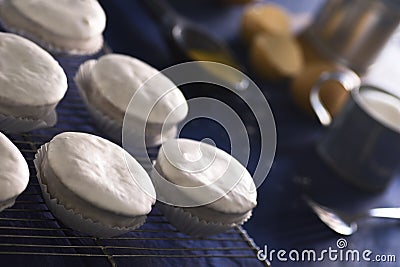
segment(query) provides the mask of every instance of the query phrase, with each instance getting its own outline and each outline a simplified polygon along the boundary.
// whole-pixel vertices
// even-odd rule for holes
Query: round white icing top
[[[107,99],[114,106],[118,108],[123,112],[135,118],[155,123],[163,123],[168,119],[168,123],[176,123],[183,120],[186,116],[188,112],[188,108],[186,100],[182,93],[170,79],[154,68],[140,60],[129,56],[117,54],[110,54],[101,57],[94,66],[91,73],[92,81],[101,95]],[[132,102],[127,111],[127,108],[132,98]]]
[[[29,169],[27,163],[21,153],[13,143],[4,135],[0,132],[0,152],[1,156],[0,175],[0,201],[8,200],[19,195],[24,191],[28,184],[29,178]]]
[[[68,37],[74,39],[88,39],[100,35],[104,31],[106,23],[106,15],[97,0],[10,0],[12,5],[25,17],[38,24],[45,29],[53,33],[64,37]]]
[[[172,139],[167,141],[161,146],[157,159],[157,163],[161,172],[160,174],[171,183],[189,188],[206,186],[204,191],[195,192],[190,190],[180,189],[182,199],[188,197],[200,203],[209,202],[207,198],[219,195],[219,199],[208,204],[207,207],[226,213],[236,214],[248,212],[257,205],[257,194],[255,185],[251,176],[245,167],[233,157],[224,151],[218,148],[205,143],[187,139]],[[157,182],[155,182],[157,190],[161,190],[160,194],[167,193],[162,191],[167,187],[161,188],[157,187]],[[172,195],[162,196],[167,200]]]
[[[80,197],[97,207],[118,214],[129,216],[139,216],[148,214],[151,210],[152,206],[155,202],[155,192],[149,176],[143,168],[135,159],[119,146],[103,138],[84,133],[70,132],[64,132],[54,137],[49,143],[47,153],[48,164],[63,185]],[[150,192],[151,196],[144,192],[140,186],[146,186],[146,192]]]
[[[18,105],[39,106],[55,104],[63,98],[67,89],[67,78],[62,68],[54,58],[47,52],[32,42],[22,37],[8,33],[0,33],[0,102],[7,105]]]

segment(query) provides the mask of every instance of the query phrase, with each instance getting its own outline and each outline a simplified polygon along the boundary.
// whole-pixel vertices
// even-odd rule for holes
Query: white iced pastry
[[[141,124],[146,125],[146,138],[150,144],[155,144],[160,143],[161,128],[173,138],[176,133],[176,124],[183,120],[186,116],[188,112],[188,108],[186,100],[182,93],[171,80],[154,68],[140,60],[126,55],[116,54],[110,54],[101,57],[97,60],[90,60],[82,64],[75,79],[79,88],[85,95],[86,100],[93,107],[115,122],[121,128],[125,114],[129,120],[126,124],[128,124],[133,128],[140,129]]]
[[[257,204],[257,194],[254,182],[247,169],[229,154],[213,146],[197,141],[186,139],[173,139],[164,143],[161,147],[151,176],[157,192],[158,200],[163,201],[159,205],[173,224],[183,232],[201,236],[215,233],[243,223],[251,216],[252,210]],[[192,220],[203,222],[201,230],[194,228],[190,230],[175,223],[177,214],[179,208],[181,214],[186,214],[185,219],[189,218],[188,223]],[[159,179],[164,179],[177,187],[171,188]],[[219,227],[213,232],[214,225]],[[192,221],[187,227],[192,227]],[[184,222],[184,218],[179,218]],[[172,208],[174,212],[170,213]]]
[[[73,132],[65,132],[58,135],[42,148],[36,164],[38,169],[41,183],[45,185],[50,198],[55,200],[67,210],[72,211],[93,222],[112,229],[116,227],[130,229],[140,226],[145,220],[146,216],[151,210],[155,200],[155,192],[149,176],[134,158],[119,146],[105,139],[90,134]],[[68,217],[60,214],[55,211],[55,215],[67,225],[70,225]],[[79,227],[75,225],[75,230],[82,231]]]
[[[0,132],[0,149],[1,159],[2,163],[0,167],[0,212],[6,208],[10,207],[15,204],[15,199],[25,190],[28,184],[29,180],[29,169],[27,163],[21,153],[15,145],[4,135]]]
[[[89,54],[97,51],[103,46],[103,39],[102,34],[105,28],[106,22],[106,17],[104,12],[97,0],[2,0],[0,3],[0,19],[3,25],[9,30],[25,36],[37,42],[52,50],[58,51],[69,52],[73,54]]]
[[[35,119],[39,119],[47,116],[50,112],[54,112],[55,107],[65,94],[67,89],[67,77],[59,63],[47,52],[32,42],[22,37],[8,33],[0,33],[0,114],[8,116]]]

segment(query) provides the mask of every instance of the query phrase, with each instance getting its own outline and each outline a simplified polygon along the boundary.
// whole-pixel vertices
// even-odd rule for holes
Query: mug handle
[[[322,102],[320,97],[320,93],[322,84],[328,81],[338,81],[344,87],[346,91],[351,91],[357,88],[361,85],[361,80],[357,74],[351,70],[347,69],[345,70],[330,72],[326,72],[322,73],[318,80],[313,86],[310,93],[310,102],[311,106],[318,118],[321,124],[325,126],[329,126],[332,121],[332,116]]]

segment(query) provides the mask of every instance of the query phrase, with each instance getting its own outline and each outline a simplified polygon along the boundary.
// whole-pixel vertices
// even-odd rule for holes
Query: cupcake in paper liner
[[[67,89],[67,78],[62,68],[54,58],[44,50],[32,42],[26,39],[13,34],[5,33],[0,33],[0,56],[2,63],[0,66],[0,130],[6,132],[25,132],[40,128],[50,127],[56,124],[57,118],[55,109],[60,100],[64,97]]]
[[[71,132],[67,132],[58,135],[38,150],[34,162],[45,202],[55,217],[65,225],[77,231],[98,237],[111,237],[131,231],[139,227],[145,222],[147,214],[150,212],[155,201],[155,192],[149,176],[133,157],[120,147],[105,139],[90,134]]]
[[[257,193],[253,179],[244,166],[227,153],[213,146],[200,142],[187,139],[173,139],[165,142],[160,148],[154,168],[150,174],[157,193],[157,206],[178,230],[188,235],[200,237],[224,232],[229,229],[244,223],[251,217],[253,208],[257,205]]]
[[[75,79],[80,92],[98,128],[116,142],[120,142],[122,137],[122,127],[124,123],[124,138],[129,138],[132,147],[144,145],[148,147],[153,147],[161,144],[165,140],[176,137],[177,131],[177,124],[185,118],[188,112],[188,108],[186,100],[182,93],[170,79],[149,65],[135,58],[129,56],[116,54],[110,54],[101,57],[97,60],[90,60],[81,65]]]
[[[0,212],[7,208],[13,206],[17,197],[25,190],[28,184],[29,180],[29,170],[28,165],[23,156],[16,146],[4,135],[0,132],[0,151],[1,159],[2,163],[0,167]]]
[[[99,51],[103,45],[103,38],[102,34],[105,28],[106,22],[106,17],[104,11],[97,0],[74,1],[66,0],[49,1],[47,0],[0,0],[0,21],[3,27],[7,30],[25,37],[35,42],[47,50],[53,53],[65,53],[71,55],[86,55],[93,54]]]

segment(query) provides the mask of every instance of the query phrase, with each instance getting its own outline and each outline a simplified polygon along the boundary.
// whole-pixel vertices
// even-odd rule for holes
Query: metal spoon
[[[357,223],[358,220],[372,217],[375,218],[400,219],[400,208],[376,208],[368,210],[367,211],[355,214],[349,214],[338,211],[332,209],[319,204],[309,198],[305,197],[306,202],[320,219],[330,228],[334,231],[340,234],[345,235],[351,235],[356,232],[358,228]]]
[[[169,6],[165,0],[142,0],[142,1],[154,18],[162,27],[165,35],[168,40],[173,46],[177,50],[187,58],[196,61],[212,61],[228,65],[236,69],[242,69],[225,42],[207,32],[195,24],[181,17]],[[243,90],[247,89],[250,82],[241,75],[238,75],[233,72],[223,73],[220,68],[215,68],[205,67],[204,69],[211,74],[229,83],[237,90]]]

